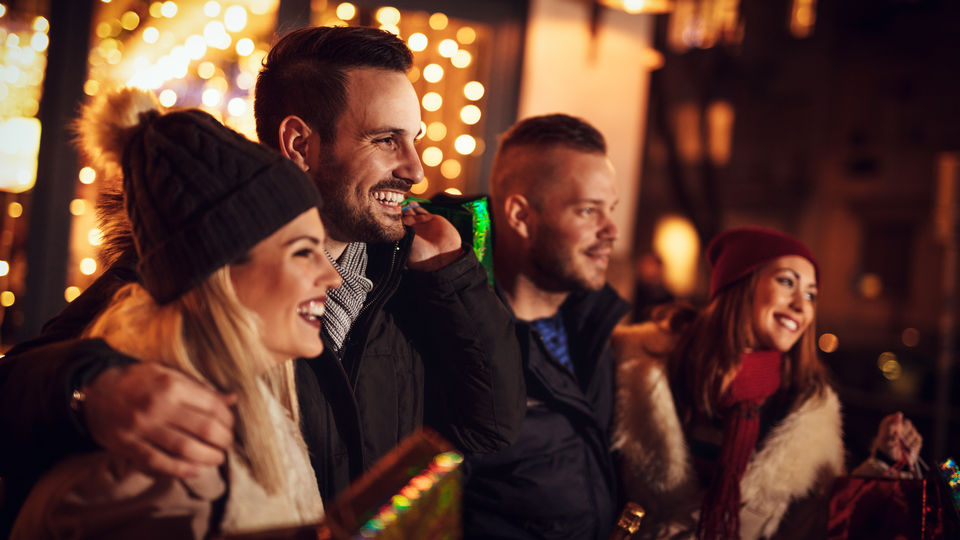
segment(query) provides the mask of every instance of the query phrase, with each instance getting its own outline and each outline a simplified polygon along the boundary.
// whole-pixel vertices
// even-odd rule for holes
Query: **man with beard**
[[[331,292],[322,320],[324,355],[295,364],[302,428],[323,499],[329,500],[422,423],[434,427],[465,453],[492,452],[513,441],[523,415],[523,382],[512,317],[486,283],[486,274],[471,251],[462,249],[459,235],[449,222],[420,210],[401,211],[401,200],[424,176],[414,143],[421,126],[419,101],[405,73],[412,65],[412,54],[400,38],[371,28],[304,28],[287,34],[269,53],[257,83],[255,109],[259,138],[291,159],[310,175],[325,198],[321,216],[329,236],[324,247],[342,276],[344,286]],[[0,430],[7,438],[0,448],[0,470],[15,500],[51,462],[66,454],[100,446],[128,458],[134,465],[157,473],[185,477],[195,476],[200,467],[220,465],[233,437],[232,399],[154,363],[140,364],[109,349],[102,341],[75,339],[123,283],[138,279],[121,192],[102,195],[104,226],[114,259],[109,271],[46,327],[43,336],[16,349],[0,365]],[[310,318],[311,305],[294,315]]]
[[[502,138],[493,165],[490,200],[494,219],[494,271],[498,293],[512,310],[517,322],[517,338],[523,355],[528,402],[518,441],[499,453],[468,458],[465,465],[464,528],[466,538],[523,538],[606,539],[612,528],[617,501],[615,472],[609,451],[613,404],[613,368],[607,342],[613,328],[629,307],[604,281],[613,242],[619,234],[611,216],[618,200],[615,178],[602,134],[581,119],[559,114],[527,118],[511,128]]]

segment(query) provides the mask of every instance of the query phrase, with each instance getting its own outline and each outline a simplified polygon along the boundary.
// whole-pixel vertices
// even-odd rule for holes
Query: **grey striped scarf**
[[[372,290],[373,282],[365,276],[367,257],[366,244],[361,242],[349,243],[338,260],[334,260],[328,252],[327,255],[342,278],[343,282],[341,286],[328,292],[328,300],[323,318],[323,327],[339,352],[349,331],[362,308],[367,295]]]

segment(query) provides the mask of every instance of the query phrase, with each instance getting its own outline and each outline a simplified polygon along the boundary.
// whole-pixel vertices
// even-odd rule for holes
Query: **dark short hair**
[[[500,154],[511,148],[521,146],[531,146],[545,148],[557,145],[564,146],[580,151],[590,153],[606,153],[607,147],[603,135],[594,127],[582,119],[568,115],[558,113],[527,118],[517,123],[501,136],[497,153]]]
[[[281,38],[268,54],[257,80],[254,106],[257,134],[261,142],[275,148],[279,146],[277,134],[280,123],[287,116],[296,115],[318,132],[322,142],[331,143],[335,140],[337,124],[346,107],[346,79],[348,69],[367,67],[402,72],[409,70],[414,59],[407,45],[395,35],[379,29],[364,27],[309,27],[292,31]]]

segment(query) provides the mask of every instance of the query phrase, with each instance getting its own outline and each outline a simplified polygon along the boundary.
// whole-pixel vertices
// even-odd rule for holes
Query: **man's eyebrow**
[[[404,136],[409,132],[406,129],[397,127],[384,126],[367,130],[362,133],[363,137],[374,137],[389,134]]]

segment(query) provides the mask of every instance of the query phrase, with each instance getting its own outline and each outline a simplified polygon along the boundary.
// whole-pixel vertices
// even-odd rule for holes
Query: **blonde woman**
[[[323,350],[319,327],[328,289],[339,287],[340,278],[321,249],[326,235],[317,210],[320,198],[311,182],[291,161],[240,136],[198,109],[163,114],[153,95],[130,89],[109,95],[85,109],[80,124],[85,150],[122,172],[123,200],[137,254],[141,282],[125,285],[84,333],[86,338],[100,338],[115,350],[141,361],[164,364],[235,399],[234,444],[221,468],[211,467],[186,480],[139,471],[125,460],[102,451],[66,458],[49,471],[32,490],[14,526],[12,538],[195,537],[317,522],[323,517],[323,506],[299,427],[291,359],[318,356]]]

